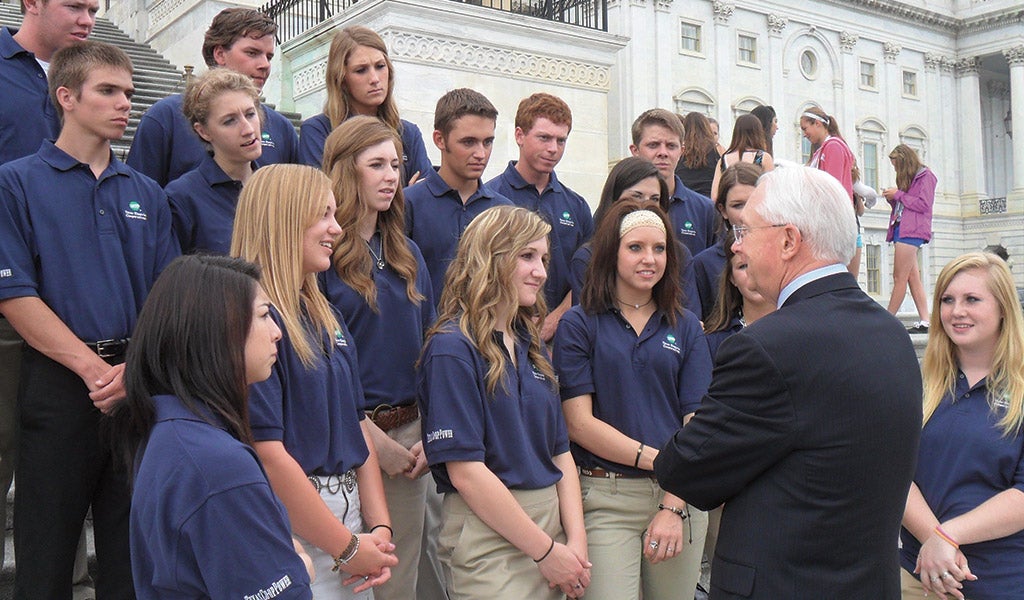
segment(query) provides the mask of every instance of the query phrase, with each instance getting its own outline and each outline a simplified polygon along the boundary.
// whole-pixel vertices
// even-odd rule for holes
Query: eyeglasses
[[[788,225],[787,223],[780,223],[776,224],[773,224],[761,226],[752,226],[754,227],[738,225],[732,228],[734,234],[735,242],[738,244],[742,243],[745,236],[751,231],[759,229],[774,228],[784,227]]]

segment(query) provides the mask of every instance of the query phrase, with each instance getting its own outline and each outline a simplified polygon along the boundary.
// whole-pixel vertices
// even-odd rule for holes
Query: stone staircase
[[[124,137],[111,145],[116,156],[124,161],[141,117],[151,105],[170,94],[183,92],[184,86],[184,73],[149,46],[135,41],[111,22],[103,18],[97,18],[90,40],[106,42],[120,47],[131,57],[134,68],[133,82],[136,88],[132,103],[132,111]],[[18,27],[21,21],[21,14],[17,4],[8,4],[0,2],[0,26]],[[301,123],[301,114],[282,112],[284,116],[290,119],[297,129]],[[196,69],[199,73],[206,68],[204,64],[197,64]],[[201,58],[197,49],[197,60]]]

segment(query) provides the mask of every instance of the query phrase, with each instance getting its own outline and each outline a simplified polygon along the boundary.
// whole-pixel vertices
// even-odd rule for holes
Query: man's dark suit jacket
[[[718,350],[711,388],[692,420],[671,439],[654,462],[660,486],[705,511],[725,503],[712,569],[711,600],[750,598],[770,600],[891,599],[900,598],[897,537],[915,465],[922,419],[922,392],[919,368],[909,336],[899,322],[860,290],[852,276],[843,272],[808,283],[792,294],[783,307],[727,339]]]

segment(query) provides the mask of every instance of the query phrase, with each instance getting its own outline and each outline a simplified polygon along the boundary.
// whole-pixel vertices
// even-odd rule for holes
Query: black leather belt
[[[85,344],[96,353],[100,358],[109,358],[122,356],[126,353],[130,338],[122,338],[118,339],[113,339],[103,340],[92,343]]]

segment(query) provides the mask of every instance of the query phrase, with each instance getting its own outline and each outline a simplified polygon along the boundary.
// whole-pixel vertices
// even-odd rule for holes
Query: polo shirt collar
[[[238,183],[235,180],[225,173],[222,168],[218,165],[212,156],[207,155],[200,163],[199,168],[200,173],[210,186]],[[253,161],[251,164],[254,172],[259,166]]]
[[[55,169],[64,172],[83,166],[87,166],[61,149],[55,146],[54,142],[49,140],[44,140],[41,145],[38,154],[43,161]],[[131,176],[132,171],[129,167],[115,158],[111,149],[110,154],[110,161],[107,168],[99,179],[102,179],[112,174]]]
[[[516,168],[518,161],[512,159],[509,163],[505,173],[508,183],[513,189],[520,190],[535,187],[530,183],[525,180]],[[549,190],[558,193],[562,193],[562,187],[554,171],[551,172],[549,182],[541,194],[542,195]]]
[[[185,420],[210,424],[222,429],[227,429],[222,425],[222,420],[218,417],[205,405],[197,402],[195,408],[201,414],[197,414],[184,405],[178,397],[171,395],[157,395],[152,398],[155,412],[155,422],[163,422],[177,420]]]
[[[461,198],[456,190],[450,187],[439,174],[435,172],[428,177],[423,183],[435,198],[439,198],[447,196],[452,197],[458,197],[461,205]],[[481,198],[492,199],[494,195],[486,189],[482,181],[478,180],[478,190],[464,203],[467,205]]]
[[[21,47],[13,37],[18,30],[13,28],[5,27],[0,30],[0,55],[5,59],[10,59],[22,53],[32,57],[32,53]]]

